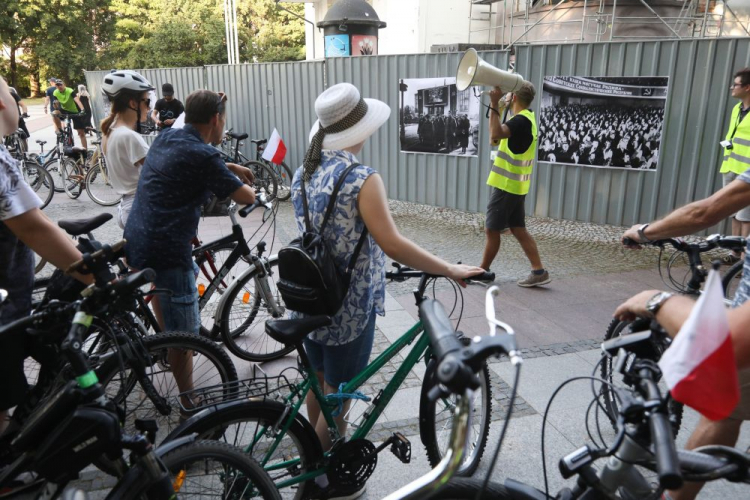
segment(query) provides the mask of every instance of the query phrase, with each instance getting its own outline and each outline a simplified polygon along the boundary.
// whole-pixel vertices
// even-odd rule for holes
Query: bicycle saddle
[[[251,143],[258,145],[256,146],[261,146],[267,143],[267,139],[254,139],[256,140],[251,140]]]
[[[331,324],[331,318],[328,316],[312,316],[310,317],[295,319],[273,320],[266,321],[265,331],[273,339],[286,345],[297,345],[301,343],[303,339],[316,329],[327,326]]]
[[[36,143],[42,145],[46,144],[47,142],[48,141],[36,140]]]
[[[72,236],[78,236],[89,233],[102,225],[114,217],[111,213],[102,213],[98,215],[87,219],[65,220],[58,221],[59,226]]]
[[[234,139],[239,140],[243,140],[247,138],[249,134],[245,133],[241,134],[237,134],[230,132],[229,131],[226,135],[231,138]]]

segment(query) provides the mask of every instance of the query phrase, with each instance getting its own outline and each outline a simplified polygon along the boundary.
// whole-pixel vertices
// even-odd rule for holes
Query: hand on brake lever
[[[470,266],[459,264],[449,266],[445,276],[454,280],[457,281],[460,286],[464,287],[468,286],[464,280],[473,276],[481,274],[485,272],[485,269],[475,266]]]
[[[661,291],[659,290],[646,290],[632,297],[620,305],[615,311],[614,316],[622,321],[632,321],[639,317],[645,318],[649,318],[653,316],[647,309],[646,306],[647,302],[653,297]]]
[[[226,163],[227,167],[238,177],[239,177],[242,182],[246,184],[252,184],[254,181],[254,175],[251,169],[237,164],[231,163]]]

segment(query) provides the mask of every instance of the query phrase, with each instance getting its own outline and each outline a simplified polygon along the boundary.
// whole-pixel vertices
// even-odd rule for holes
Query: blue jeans
[[[338,388],[340,384],[348,382],[358,374],[367,366],[373,345],[376,320],[377,314],[373,311],[362,333],[353,341],[338,345],[327,345],[319,343],[305,337],[303,342],[306,353],[315,371],[323,373],[325,382],[332,387]]]
[[[156,288],[170,290],[173,295],[160,294],[160,303],[166,331],[188,332],[198,335],[200,328],[199,297],[196,282],[196,275],[194,269],[173,268],[164,270],[157,270],[157,276],[154,282]]]

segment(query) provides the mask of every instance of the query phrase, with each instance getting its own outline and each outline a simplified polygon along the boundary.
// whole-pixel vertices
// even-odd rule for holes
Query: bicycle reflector
[[[250,300],[250,293],[248,292],[246,292],[243,294],[242,301],[244,304],[248,304]]]
[[[204,295],[206,287],[205,286],[203,283],[199,283],[201,284],[198,284],[198,292],[201,297]]]

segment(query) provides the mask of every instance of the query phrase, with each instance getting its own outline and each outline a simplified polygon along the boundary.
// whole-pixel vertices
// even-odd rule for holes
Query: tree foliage
[[[53,76],[66,79],[71,84],[83,81],[83,70],[122,68],[182,67],[227,63],[227,52],[223,2],[219,0],[3,0],[0,10],[0,45],[3,55],[0,61],[0,72],[25,93],[39,81]],[[237,22],[240,62],[290,61],[304,59],[305,53],[304,21],[277,8],[275,0],[237,0]],[[303,16],[304,5],[288,2],[284,7]]]

